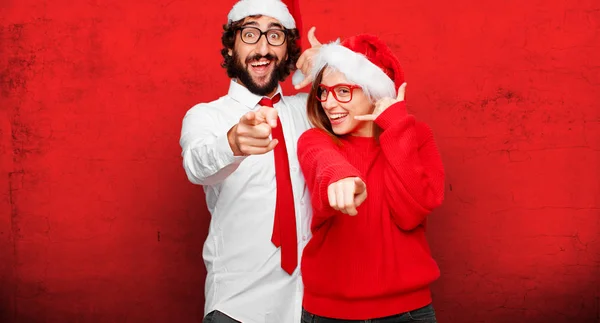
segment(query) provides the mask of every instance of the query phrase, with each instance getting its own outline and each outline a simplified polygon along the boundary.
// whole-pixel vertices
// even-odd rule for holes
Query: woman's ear
[[[370,111],[372,112],[374,110],[376,103],[375,99],[371,96],[369,94],[368,99],[371,105],[371,107]]]
[[[371,102],[371,107],[369,111],[371,111],[368,113],[372,114],[374,111],[376,106],[374,102]]]

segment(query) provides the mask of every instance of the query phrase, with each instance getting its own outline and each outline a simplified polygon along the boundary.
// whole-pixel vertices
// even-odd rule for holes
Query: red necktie
[[[281,267],[291,275],[297,266],[297,258],[298,256],[295,211],[293,194],[287,150],[281,123],[278,116],[277,123],[277,127],[272,129],[272,139],[277,139],[278,143],[274,149],[274,154],[277,191],[276,199],[276,203],[272,241],[274,245],[281,248]],[[278,93],[273,99],[263,98],[260,100],[259,105],[271,107],[280,100],[281,96]]]

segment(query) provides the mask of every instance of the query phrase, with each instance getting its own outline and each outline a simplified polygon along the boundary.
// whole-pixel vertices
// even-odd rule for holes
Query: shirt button
[[[303,200],[301,200],[300,204],[303,206],[305,204]]]
[[[293,172],[297,172],[298,170],[298,168],[296,167],[291,167],[291,169]]]
[[[303,237],[302,235],[302,240],[305,241],[307,240],[307,236],[305,234]]]

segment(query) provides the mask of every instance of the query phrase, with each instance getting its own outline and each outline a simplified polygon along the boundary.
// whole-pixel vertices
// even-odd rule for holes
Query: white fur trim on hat
[[[277,19],[285,28],[290,29],[296,28],[295,20],[284,3],[279,0],[241,0],[235,4],[228,15],[228,24],[242,19],[249,16],[258,15],[265,15]]]
[[[364,93],[376,101],[385,97],[396,98],[395,84],[378,66],[374,64],[364,55],[353,51],[341,45],[339,41],[323,45],[313,59],[312,78],[314,80],[319,71],[326,65],[344,74],[349,81],[362,87]]]

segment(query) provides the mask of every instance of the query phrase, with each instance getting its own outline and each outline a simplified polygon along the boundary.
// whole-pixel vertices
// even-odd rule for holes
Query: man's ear
[[[231,56],[232,56],[232,49],[228,49],[228,55]]]

